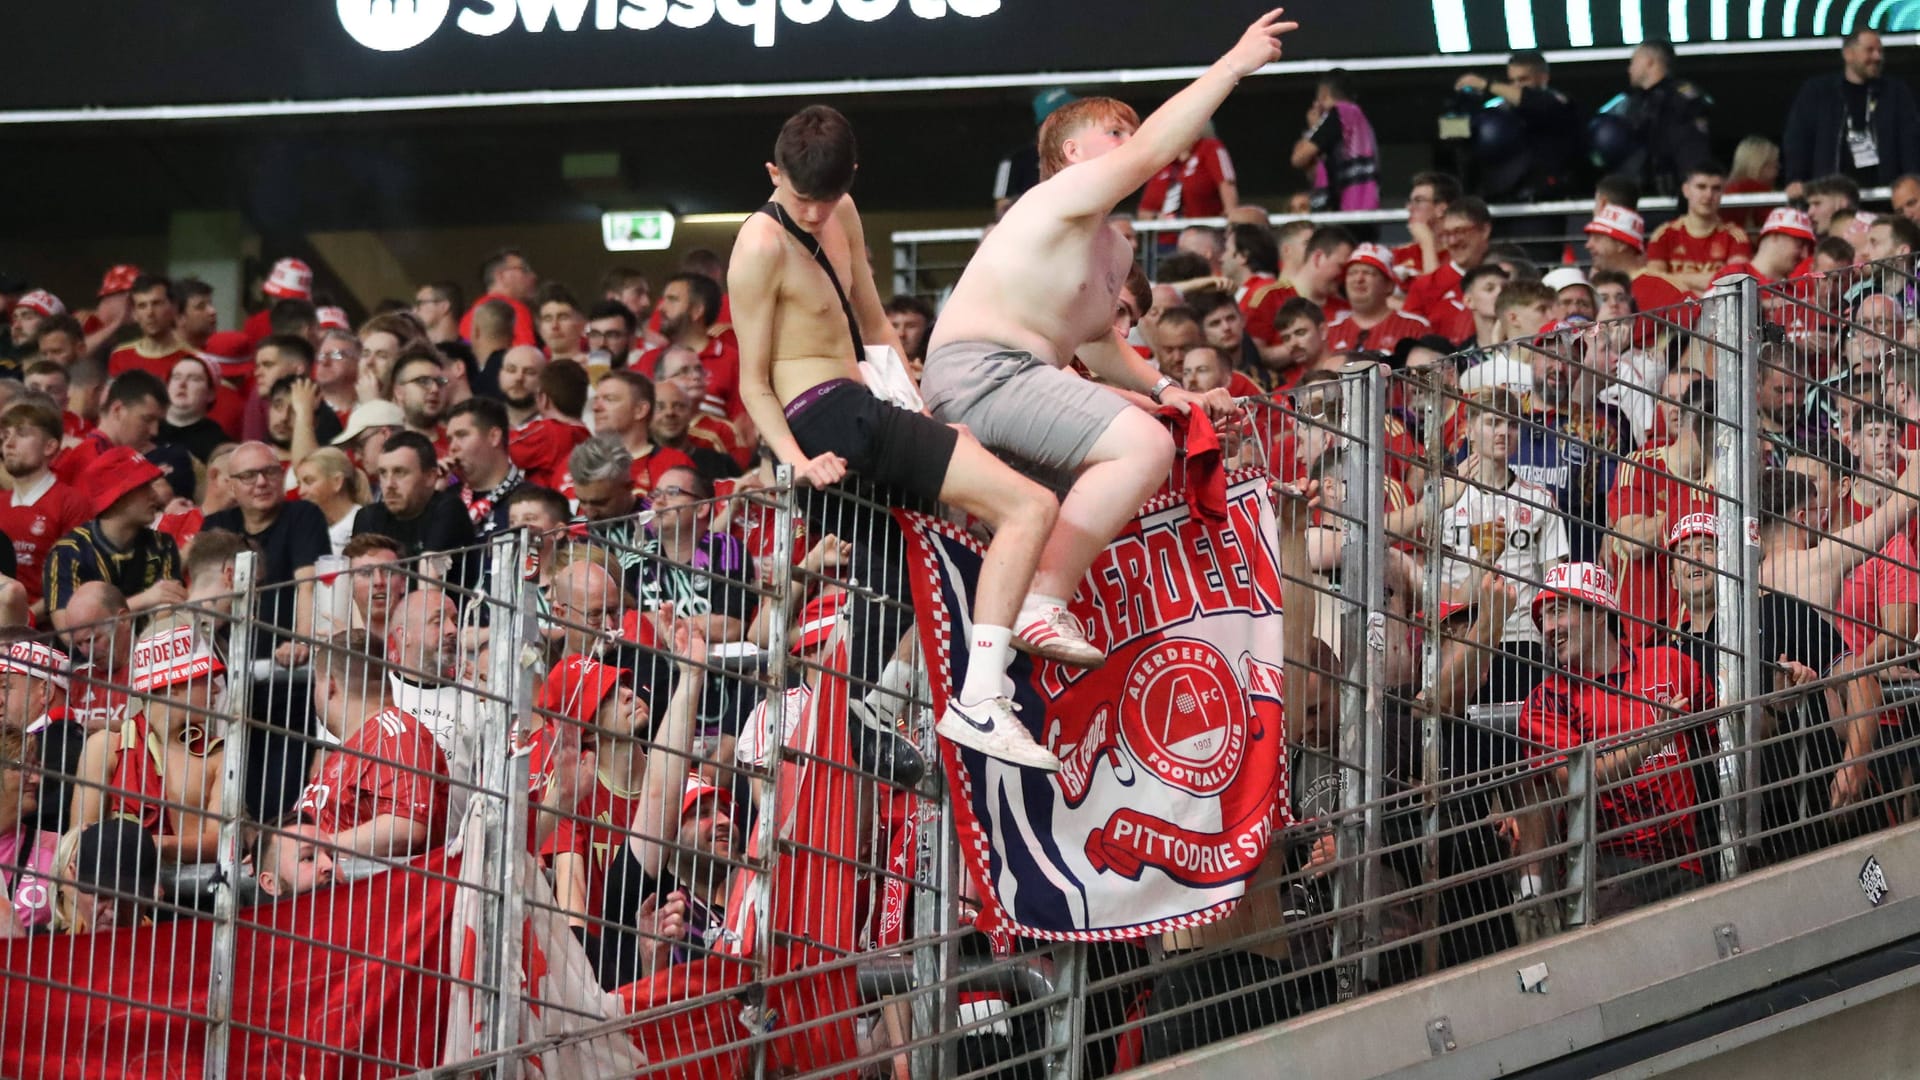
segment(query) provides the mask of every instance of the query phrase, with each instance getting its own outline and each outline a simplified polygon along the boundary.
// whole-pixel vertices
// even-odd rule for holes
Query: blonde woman
[[[1779,146],[1763,136],[1753,135],[1743,139],[1736,147],[1724,191],[1728,195],[1772,192],[1777,190],[1781,167],[1781,152]],[[1764,217],[1767,209],[1755,206],[1723,209],[1723,217],[1749,231],[1754,230]]]
[[[329,522],[329,533],[333,554],[341,555],[350,537],[358,510],[370,501],[367,481],[342,450],[324,446],[306,455],[296,467],[297,490],[300,498],[320,508]]]

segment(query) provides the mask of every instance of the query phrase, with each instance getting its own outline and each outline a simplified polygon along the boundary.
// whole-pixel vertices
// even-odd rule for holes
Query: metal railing
[[[522,1075],[735,1075],[1096,1076],[1159,1059],[1911,820],[1916,808],[1914,518],[1920,479],[1900,438],[1920,413],[1911,339],[1912,258],[1852,270],[1842,284],[1734,282],[1695,304],[1506,344],[1500,385],[1461,377],[1481,352],[1397,372],[1368,361],[1304,378],[1226,431],[1225,463],[1269,477],[1289,616],[1286,664],[1290,816],[1230,913],[1132,940],[991,939],[971,925],[994,883],[966,870],[948,782],[966,765],[936,742],[909,552],[893,506],[862,490],[806,491],[773,474],[716,499],[670,498],[638,514],[407,560],[376,549],[316,578],[267,583],[264,558],[243,551],[184,605],[9,643],[0,699],[0,863],[13,915],[0,1013],[0,1071],[8,1075]],[[1584,560],[1617,582],[1612,616],[1554,568]],[[62,672],[34,644],[69,648],[78,667]],[[485,564],[471,589],[450,564]]]
[[[987,226],[897,231],[890,235],[893,253],[891,288],[893,295],[915,295],[938,303],[958,280]],[[1490,205],[1497,242],[1518,245],[1543,267],[1558,266],[1568,246],[1581,253],[1578,261],[1585,264],[1583,227],[1593,214],[1593,199],[1571,199]],[[1386,243],[1401,244],[1410,240],[1403,207],[1368,211],[1327,211],[1308,214],[1271,213],[1267,220],[1272,227],[1303,220],[1348,226]],[[1170,251],[1175,236],[1189,227],[1224,228],[1228,223],[1224,217],[1129,221],[1130,227],[1144,239],[1137,245],[1136,259],[1150,279],[1155,279],[1158,260]],[[1722,197],[1723,212],[1760,211],[1788,204],[1784,193],[1735,193]],[[1649,237],[1655,227],[1685,211],[1684,205],[1670,196],[1649,196],[1639,201],[1638,210],[1645,217]],[[1889,187],[1862,190],[1863,203],[1882,209],[1892,195]]]

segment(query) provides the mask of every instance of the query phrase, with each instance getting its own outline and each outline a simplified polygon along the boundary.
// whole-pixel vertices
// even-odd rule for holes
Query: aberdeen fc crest
[[[1171,639],[1141,652],[1127,674],[1123,693],[1121,735],[1129,752],[1154,776],[1168,785],[1201,796],[1213,796],[1227,787],[1238,774],[1246,749],[1247,721],[1245,701],[1227,658],[1203,640]]]

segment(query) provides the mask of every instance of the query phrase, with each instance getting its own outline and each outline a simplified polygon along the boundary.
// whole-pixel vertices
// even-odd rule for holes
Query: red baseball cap
[[[651,612],[644,612],[638,608],[630,608],[622,616],[620,632],[621,639],[648,648],[656,648],[658,643],[658,631]]]
[[[122,264],[111,267],[104,275],[98,294],[102,298],[131,290],[135,282],[143,273],[137,265]]]
[[[300,259],[284,258],[275,263],[262,287],[262,293],[277,299],[311,299],[313,273],[309,265]]]
[[[1365,265],[1378,271],[1391,282],[1396,282],[1397,278],[1394,272],[1394,262],[1392,252],[1384,246],[1376,243],[1364,243],[1357,246],[1345,264],[1347,268],[1357,265]]]
[[[114,446],[96,457],[81,473],[77,486],[81,491],[93,493],[92,514],[97,518],[105,513],[124,496],[164,475],[160,467],[130,447]]]
[[[694,809],[701,800],[709,796],[715,796],[731,813],[732,807],[731,795],[725,789],[709,784],[697,773],[690,773],[687,779],[683,799],[681,812],[683,816]]]
[[[593,726],[598,709],[606,697],[616,689],[628,674],[626,669],[613,667],[574,653],[565,658],[550,672],[535,703],[536,707],[549,713],[567,718],[583,726]]]
[[[46,318],[52,318],[66,313],[66,307],[60,299],[44,289],[35,289],[22,296],[16,303],[15,307],[31,310]]]
[[[1645,251],[1645,229],[1644,220],[1640,214],[1623,206],[1609,205],[1602,208],[1584,228],[1585,233],[1608,236],[1625,243],[1637,251]]]
[[[1589,603],[1610,612],[1618,612],[1617,593],[1613,578],[1607,570],[1597,564],[1586,562],[1575,562],[1556,565],[1548,571],[1531,604],[1531,615],[1537,629],[1540,624],[1540,611],[1546,601],[1557,596]]]
[[[1760,232],[1761,237],[1777,233],[1794,237],[1810,242],[1817,242],[1817,237],[1811,217],[1805,212],[1789,207],[1778,207],[1770,212]]]
[[[1684,516],[1671,527],[1666,539],[1666,547],[1672,548],[1684,540],[1699,536],[1717,537],[1718,523],[1716,516],[1708,513],[1693,513]]]
[[[325,306],[317,309],[316,316],[319,330],[350,330],[351,326],[347,315],[344,309],[336,306]]]

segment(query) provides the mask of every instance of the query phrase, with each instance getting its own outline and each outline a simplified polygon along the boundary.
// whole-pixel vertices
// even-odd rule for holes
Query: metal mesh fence
[[[1138,936],[1068,942],[981,931],[982,879],[969,869],[932,705],[944,695],[921,641],[927,583],[885,492],[750,484],[722,495],[661,491],[644,512],[412,560],[378,548],[289,582],[243,545],[181,605],[9,640],[0,670],[0,860],[9,898],[0,1072],[14,1076],[199,1075],[675,1075],[1104,1076],[1475,960],[1908,820],[1914,812],[1917,449],[1910,257],[1809,280],[1731,283],[1694,304],[1552,331],[1391,372],[1369,358],[1258,400],[1225,436],[1226,463],[1268,480],[1284,580],[1289,828],[1277,833],[1231,912]],[[1033,840],[997,838],[1003,860]]]

